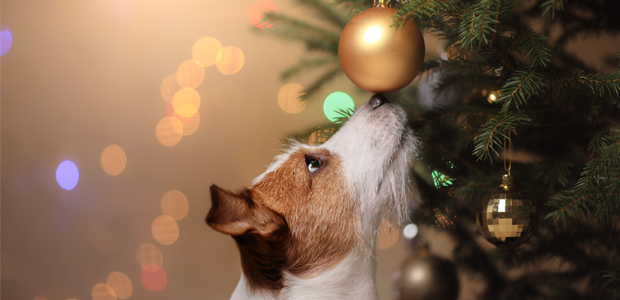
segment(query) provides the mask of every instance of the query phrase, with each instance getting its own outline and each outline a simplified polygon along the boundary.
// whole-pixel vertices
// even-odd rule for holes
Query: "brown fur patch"
[[[340,159],[323,149],[306,149],[302,148],[295,152],[276,170],[267,175],[251,189],[263,205],[284,216],[290,229],[291,239],[287,249],[287,270],[296,275],[309,275],[321,270],[327,269],[344,258],[354,245],[357,238],[357,214],[354,202],[347,193],[348,188],[342,168]],[[322,161],[320,169],[310,176],[305,162],[307,156],[315,157]]]
[[[213,186],[211,190],[213,204],[207,216],[207,223],[216,230],[233,236],[239,248],[243,270],[251,289],[267,289],[277,293],[284,285],[282,276],[284,269],[298,276],[309,276],[319,271],[328,269],[345,257],[353,247],[357,239],[357,212],[354,200],[347,193],[348,188],[343,172],[340,159],[323,149],[301,148],[294,152],[274,171],[265,175],[256,185],[239,193],[232,193]],[[305,158],[313,158],[321,161],[321,167],[315,172],[308,172]]]

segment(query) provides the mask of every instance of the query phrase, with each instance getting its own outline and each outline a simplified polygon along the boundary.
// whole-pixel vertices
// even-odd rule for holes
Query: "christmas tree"
[[[605,73],[592,67],[570,51],[569,43],[580,35],[620,34],[620,2],[613,0],[411,0],[391,3],[399,11],[392,20],[395,27],[413,21],[426,33],[439,37],[442,44],[442,55],[436,59],[425,61],[421,73],[423,80],[386,96],[406,109],[410,125],[425,145],[413,171],[422,198],[410,217],[416,223],[436,227],[448,233],[456,244],[452,260],[460,271],[470,273],[483,279],[486,285],[481,295],[467,295],[479,299],[620,299],[620,141],[620,72]],[[333,3],[326,0],[298,0],[314,13],[315,19],[304,20],[274,13],[265,16],[278,24],[266,32],[285,38],[305,43],[309,54],[281,75],[285,80],[303,73],[318,72],[320,76],[306,90],[305,101],[313,101],[313,97],[324,85],[342,74],[338,59],[338,44],[340,33],[351,17],[374,4],[370,0],[338,1]],[[518,247],[498,247],[488,252],[481,244],[476,217],[486,196],[500,185],[501,176],[508,171],[537,209],[540,219],[532,237]],[[552,269],[538,267],[543,261],[560,261],[564,267]],[[330,134],[337,125],[324,125],[322,132]],[[528,270],[516,275],[507,273],[516,269]],[[617,58],[607,58],[617,70]],[[298,136],[306,138],[316,128]]]

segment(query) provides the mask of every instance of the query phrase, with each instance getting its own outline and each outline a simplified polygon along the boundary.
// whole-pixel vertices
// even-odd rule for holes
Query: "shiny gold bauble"
[[[482,235],[491,243],[497,246],[506,247],[516,247],[529,239],[533,234],[538,224],[538,213],[534,204],[524,194],[520,189],[516,188],[510,175],[504,174],[502,180],[500,187],[491,192],[483,201],[482,206],[476,215],[476,222]]]
[[[459,292],[459,283],[456,271],[454,265],[451,261],[429,254],[427,249],[419,249],[416,254],[409,257],[402,265],[395,275],[394,298],[398,300],[457,300]]]
[[[341,67],[349,79],[360,88],[375,93],[386,93],[396,91],[408,85],[420,71],[424,59],[425,47],[423,38],[419,28],[415,23],[409,21],[402,27],[392,27],[393,22],[392,18],[398,10],[384,6],[379,6],[364,10],[352,18],[344,28],[339,41],[338,52]]]

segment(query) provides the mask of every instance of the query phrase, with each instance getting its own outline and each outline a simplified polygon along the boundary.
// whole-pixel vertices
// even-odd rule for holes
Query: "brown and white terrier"
[[[297,143],[277,158],[274,163],[247,188],[237,192],[228,191],[215,185],[211,186],[212,206],[205,220],[213,229],[232,236],[240,251],[242,276],[230,299],[345,299],[368,300],[378,299],[375,280],[375,249],[376,235],[382,219],[387,219],[396,224],[402,224],[406,217],[407,203],[415,193],[410,176],[410,167],[420,145],[406,125],[406,115],[401,108],[390,103],[382,95],[376,95],[358,109],[343,127],[321,146],[310,146]]]

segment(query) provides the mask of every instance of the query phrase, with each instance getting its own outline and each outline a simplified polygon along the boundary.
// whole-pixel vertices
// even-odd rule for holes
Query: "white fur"
[[[345,258],[334,267],[309,278],[298,277],[288,272],[284,273],[284,287],[277,295],[266,292],[250,292],[243,274],[232,296],[233,300],[248,299],[263,300],[343,299],[372,300],[378,299],[375,281],[375,250],[376,236],[381,220],[386,218],[400,225],[406,220],[408,201],[417,196],[410,177],[411,163],[416,154],[419,144],[405,124],[406,120],[405,113],[397,106],[387,103],[373,110],[368,104],[361,106],[346,124],[322,146],[311,146],[295,144],[283,154],[277,157],[275,162],[262,174],[253,181],[252,186],[263,180],[264,176],[280,167],[290,154],[300,147],[322,147],[341,158],[348,186],[344,187],[356,201],[360,218],[357,226],[361,232],[350,233],[359,237],[357,245]]]

